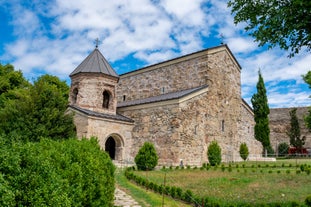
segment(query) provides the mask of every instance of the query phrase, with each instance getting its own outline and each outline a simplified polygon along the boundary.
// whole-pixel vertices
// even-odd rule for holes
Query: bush
[[[157,165],[158,161],[158,156],[154,147],[152,143],[146,142],[145,142],[143,146],[140,149],[134,160],[138,169],[146,171],[147,170],[152,170]]]
[[[28,143],[24,144],[18,143],[6,148],[3,146],[0,147],[0,187],[0,192],[6,192],[5,200],[0,201],[0,204],[6,206],[108,206],[113,204],[114,192],[114,173],[115,169],[108,155],[100,149],[96,139],[93,138],[90,140],[83,139],[80,141],[76,139],[71,139],[63,141],[55,141],[42,139],[39,143]],[[2,175],[7,179],[3,183]]]
[[[275,155],[274,149],[273,149],[271,145],[267,147],[267,151],[268,157],[274,157]]]
[[[285,142],[281,143],[278,145],[278,155],[281,156],[286,156],[288,153],[289,145]]]
[[[183,196],[183,200],[190,203],[192,200],[193,194],[191,190],[186,190]]]
[[[305,200],[305,204],[310,207],[311,207],[311,195],[308,195],[306,199]]]
[[[242,143],[240,146],[240,150],[239,151],[241,158],[245,161],[247,158],[249,154],[249,151],[247,146],[246,143]]]
[[[213,166],[219,165],[221,162],[221,149],[217,142],[218,141],[212,141],[208,148],[207,154],[210,165]]]

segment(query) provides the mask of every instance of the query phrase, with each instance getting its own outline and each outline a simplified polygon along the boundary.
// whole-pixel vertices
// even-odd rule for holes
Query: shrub
[[[177,188],[173,186],[172,186],[170,190],[170,196],[173,198],[177,197],[176,196],[176,192]]]
[[[281,142],[278,146],[278,155],[281,156],[286,156],[288,153],[289,146],[288,143],[284,142],[282,144]]]
[[[6,206],[109,206],[113,204],[114,192],[114,173],[115,169],[108,154],[102,151],[99,146],[96,139],[91,138],[91,140],[81,139],[83,140],[72,139],[61,141],[46,140],[42,138],[40,142],[35,143],[15,144],[9,147],[3,151],[3,146],[0,147],[0,171],[6,176],[6,182],[3,183],[0,175],[0,193],[6,192],[5,200],[0,201],[0,204]],[[2,171],[3,166],[6,170]]]
[[[271,145],[266,148],[267,150],[268,157],[274,157],[275,153],[274,150]]]
[[[143,146],[140,149],[134,160],[138,169],[141,170],[152,170],[157,165],[158,161],[158,156],[154,147],[152,143],[146,142],[145,142]]]
[[[305,204],[310,207],[311,207],[311,193],[310,196],[309,194],[305,200]]]
[[[189,202],[190,203],[192,199],[193,195],[192,191],[190,190],[186,190],[183,196],[184,201]]]
[[[244,161],[246,160],[249,154],[249,151],[246,143],[241,143],[239,152],[241,157]]]
[[[221,149],[217,142],[216,141],[212,141],[208,148],[207,154],[210,165],[215,166],[220,164],[221,162]]]
[[[181,199],[182,197],[182,193],[183,195],[182,189],[179,187],[176,188],[176,193],[177,197]]]

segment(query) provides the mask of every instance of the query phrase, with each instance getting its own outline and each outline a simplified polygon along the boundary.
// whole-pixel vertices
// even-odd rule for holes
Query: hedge
[[[0,206],[100,206],[113,206],[114,192],[114,173],[115,169],[108,155],[100,149],[96,139],[92,138],[91,140],[83,139],[82,140],[72,139],[61,141],[55,141],[44,139],[37,143],[23,143],[5,144],[0,138]]]

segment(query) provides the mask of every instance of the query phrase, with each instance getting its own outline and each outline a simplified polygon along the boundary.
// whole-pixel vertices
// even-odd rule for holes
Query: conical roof
[[[120,77],[117,74],[105,58],[97,48],[95,48],[93,52],[88,55],[82,62],[70,75],[71,76],[72,76],[79,73],[101,73],[112,76],[116,77]]]

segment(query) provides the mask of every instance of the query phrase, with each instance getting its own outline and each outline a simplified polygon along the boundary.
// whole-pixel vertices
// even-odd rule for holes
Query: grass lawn
[[[179,187],[190,190],[196,195],[203,196],[208,196],[214,199],[225,201],[229,203],[242,202],[246,202],[252,204],[277,202],[282,203],[295,201],[300,204],[304,203],[307,196],[311,194],[311,174],[308,175],[305,171],[301,171],[300,166],[301,164],[311,165],[311,160],[282,160],[275,162],[268,163],[264,162],[248,162],[231,164],[231,173],[228,165],[221,167],[206,169],[175,169],[169,170],[169,169],[145,172],[134,171],[136,174],[158,184],[163,184],[166,173],[166,185]]]
[[[122,170],[119,169],[116,174],[116,183],[118,187],[126,192],[130,195],[143,207],[153,207],[162,206],[163,197],[160,195],[147,190],[141,187],[137,186],[126,179]],[[173,199],[169,197],[165,196],[164,199],[164,204],[163,206],[168,207],[190,207],[190,205],[181,202]]]

